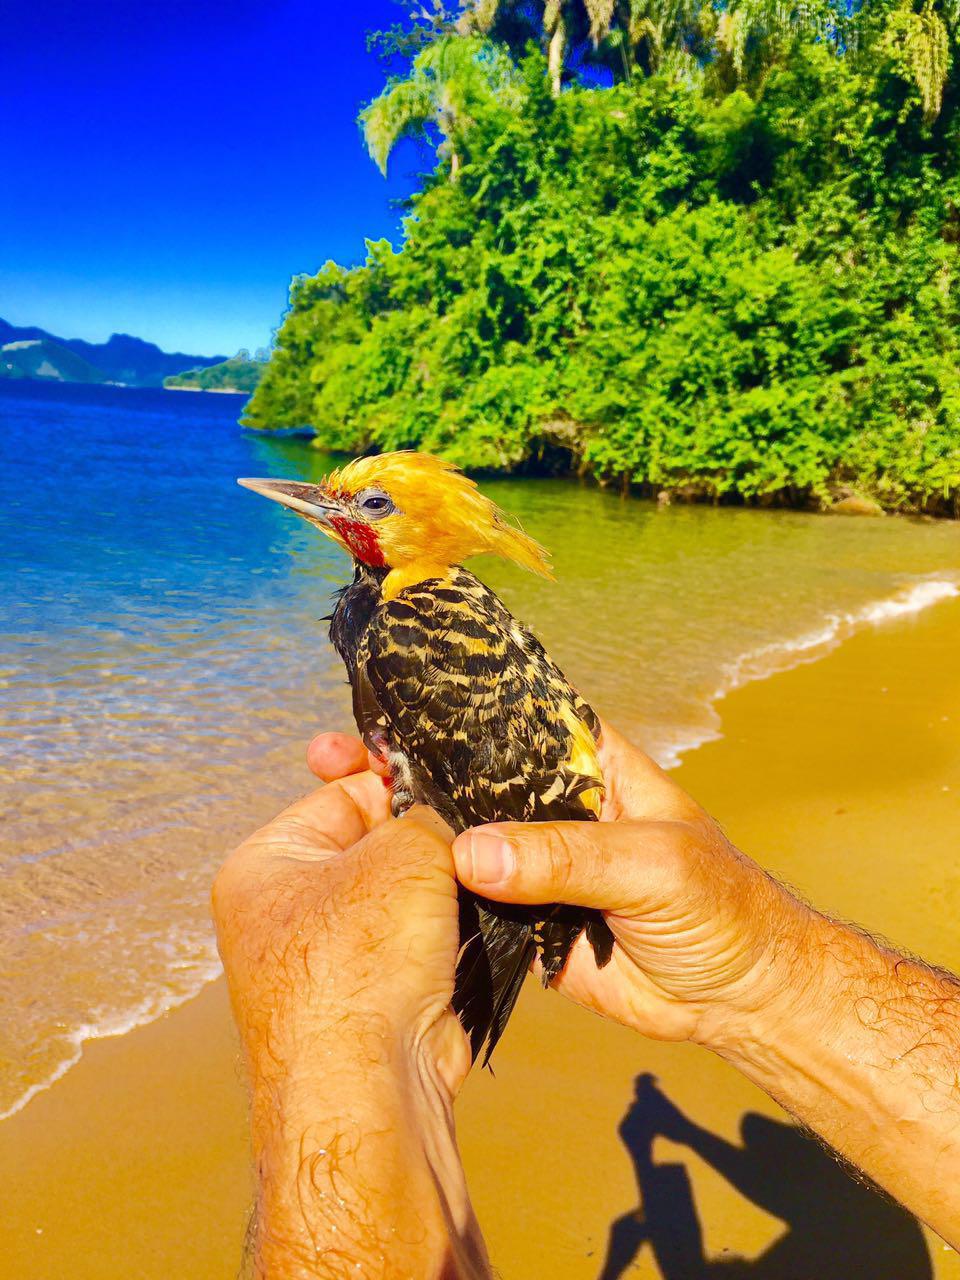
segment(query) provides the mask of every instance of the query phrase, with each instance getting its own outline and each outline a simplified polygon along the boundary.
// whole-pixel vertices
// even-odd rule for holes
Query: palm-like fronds
[[[608,48],[620,47],[627,76],[632,67],[685,79],[718,58],[728,84],[760,77],[783,56],[785,46],[799,34],[856,49],[861,16],[874,9],[872,0],[851,5],[849,0],[462,0],[461,30],[490,32],[503,20],[521,13],[537,15],[548,56],[549,76],[557,93],[569,44],[588,37],[595,49],[607,42]],[[960,0],[921,0],[904,0],[883,19],[881,49],[899,65],[902,75],[917,86],[926,118],[931,119],[939,112],[950,65],[950,41],[960,37]]]
[[[663,71],[668,63],[677,67],[687,59],[686,43],[690,32],[695,28],[702,7],[702,0],[630,0],[626,16],[626,27],[631,47],[635,50],[643,43],[646,47],[646,64],[653,73]]]
[[[589,20],[590,37],[596,47],[609,33],[613,24],[616,5],[616,0],[583,0],[583,6]]]
[[[749,51],[753,70],[761,72],[778,60],[785,44],[800,34],[822,41],[833,38],[847,19],[847,7],[844,0],[727,0],[719,14],[713,38],[717,52],[728,57],[736,81],[745,78]]]
[[[430,87],[422,77],[412,77],[408,80],[400,80],[388,86],[381,95],[368,105],[360,114],[360,120],[369,153],[385,176],[389,156],[402,137],[414,135],[434,118],[434,103]]]
[[[904,78],[913,82],[919,92],[925,118],[929,121],[938,116],[942,103],[943,93],[950,67],[949,35],[945,22],[933,7],[932,0],[927,0],[919,12],[915,11],[910,0],[905,0],[889,16],[880,47],[894,61]]]
[[[441,153],[449,157],[456,169],[455,140],[458,134],[467,129],[481,106],[497,101],[509,110],[519,107],[519,75],[512,61],[504,51],[477,37],[448,36],[423,49],[415,58],[408,78],[394,80],[360,114],[359,118],[369,153],[384,174],[391,153],[401,138],[418,134],[431,124],[436,126],[442,136]]]

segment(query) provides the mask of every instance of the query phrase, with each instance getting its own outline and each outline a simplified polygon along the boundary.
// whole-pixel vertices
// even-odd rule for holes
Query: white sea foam
[[[708,721],[694,729],[678,730],[661,745],[654,748],[653,753],[663,768],[672,769],[679,765],[684,755],[722,736],[716,704],[735,690],[751,682],[762,680],[800,665],[818,660],[856,632],[870,625],[880,625],[918,613],[945,600],[960,596],[960,579],[937,575],[916,580],[900,588],[894,595],[871,602],[853,611],[828,614],[820,626],[797,637],[772,643],[746,653],[725,668],[719,685],[707,700]]]
[[[84,1044],[88,1041],[121,1036],[154,1021],[197,996],[204,987],[219,977],[222,971],[219,959],[211,958],[208,964],[197,968],[193,981],[186,989],[176,992],[168,990],[155,992],[124,1012],[105,1015],[96,1020],[83,1024],[64,1037],[66,1056],[44,1079],[30,1086],[7,1110],[0,1112],[0,1122],[21,1111],[37,1094],[45,1091],[63,1077],[81,1058]]]
[[[960,595],[960,585],[952,577],[923,578],[902,588],[894,595],[868,604],[854,611],[828,615],[821,626],[796,638],[771,644],[744,655],[726,669],[721,684],[711,700],[715,702],[748,682],[765,678],[800,664],[818,659],[856,631],[868,625],[876,625],[918,613],[935,604]]]
[[[651,744],[654,755],[665,768],[677,767],[683,756],[708,742],[722,737],[720,717],[715,704],[740,686],[819,659],[857,631],[871,625],[880,625],[912,615],[943,601],[960,596],[960,575],[927,577],[910,582],[893,595],[869,603],[853,611],[829,614],[819,626],[797,637],[769,644],[745,654],[725,668],[719,685],[706,702],[707,721],[700,727],[665,732],[660,742]],[[130,1010],[96,1019],[77,1028],[65,1041],[71,1047],[64,1058],[46,1078],[28,1088],[10,1108],[0,1114],[0,1121],[23,1109],[32,1098],[58,1081],[80,1059],[85,1041],[123,1035],[158,1018],[190,1000],[221,973],[219,961],[212,953],[208,962],[197,964],[192,981],[179,991],[161,991],[145,998]]]

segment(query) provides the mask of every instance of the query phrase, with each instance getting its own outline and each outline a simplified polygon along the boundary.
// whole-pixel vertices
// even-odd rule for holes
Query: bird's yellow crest
[[[317,485],[277,480],[253,480],[240,482],[299,512],[363,563],[390,570],[381,588],[386,599],[419,581],[445,574],[452,567],[477,554],[495,554],[548,578],[552,578],[546,549],[508,521],[504,513],[456,466],[433,455],[412,451],[401,451],[356,459],[331,473]]]
[[[442,572],[472,556],[482,554],[498,555],[546,577],[552,577],[545,548],[509,522],[503,512],[478,490],[477,484],[451,463],[429,454],[412,451],[399,451],[355,460],[330,474],[321,485],[330,497],[340,502],[369,529],[383,563],[392,570],[383,592],[390,597],[409,585]],[[381,494],[390,501],[385,513],[365,510],[371,500],[376,504]],[[356,555],[356,540],[340,538],[344,545]]]

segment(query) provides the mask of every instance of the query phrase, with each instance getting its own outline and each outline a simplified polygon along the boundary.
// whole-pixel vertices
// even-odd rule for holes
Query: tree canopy
[[[721,6],[688,0],[472,0],[454,13],[439,7],[392,34],[394,56],[407,52],[407,67],[360,116],[368,146],[383,168],[397,139],[416,130],[437,146],[437,162],[410,203],[401,247],[369,242],[366,263],[350,271],[329,262],[317,275],[297,277],[269,366],[247,410],[246,424],[263,429],[310,425],[324,447],[349,451],[424,446],[471,468],[572,467],[621,484],[711,499],[816,504],[852,488],[873,495],[889,508],[960,514],[960,372],[958,368],[957,243],[960,236],[956,51],[958,7],[952,0],[869,0],[853,13],[826,0],[741,0]]]

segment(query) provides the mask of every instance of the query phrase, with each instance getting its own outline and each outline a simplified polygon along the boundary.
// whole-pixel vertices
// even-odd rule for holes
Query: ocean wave
[[[708,721],[695,728],[675,729],[663,743],[653,744],[652,753],[664,769],[672,769],[679,766],[684,756],[704,745],[722,737],[721,721],[715,705],[740,687],[820,659],[853,634],[871,625],[880,625],[915,614],[946,600],[960,596],[960,577],[938,575],[919,579],[901,587],[895,594],[871,602],[855,610],[828,614],[821,625],[794,638],[775,642],[750,651],[725,667],[719,685],[707,698]]]
[[[794,639],[775,642],[748,653],[726,668],[720,686],[711,699],[714,703],[746,683],[766,678],[797,665],[820,658],[855,632],[869,625],[877,625],[918,613],[940,602],[960,595],[960,583],[952,577],[940,576],[921,579],[901,588],[894,595],[870,603],[852,611],[827,615],[821,626]]]
[[[34,1097],[50,1088],[81,1060],[84,1043],[89,1041],[121,1036],[157,1020],[195,997],[223,972],[218,958],[211,958],[207,966],[199,966],[188,986],[181,991],[161,990],[153,993],[128,1010],[105,1015],[98,1019],[84,1023],[63,1037],[65,1056],[44,1078],[28,1087],[6,1110],[0,1111],[0,1121],[7,1119],[22,1110]]]

